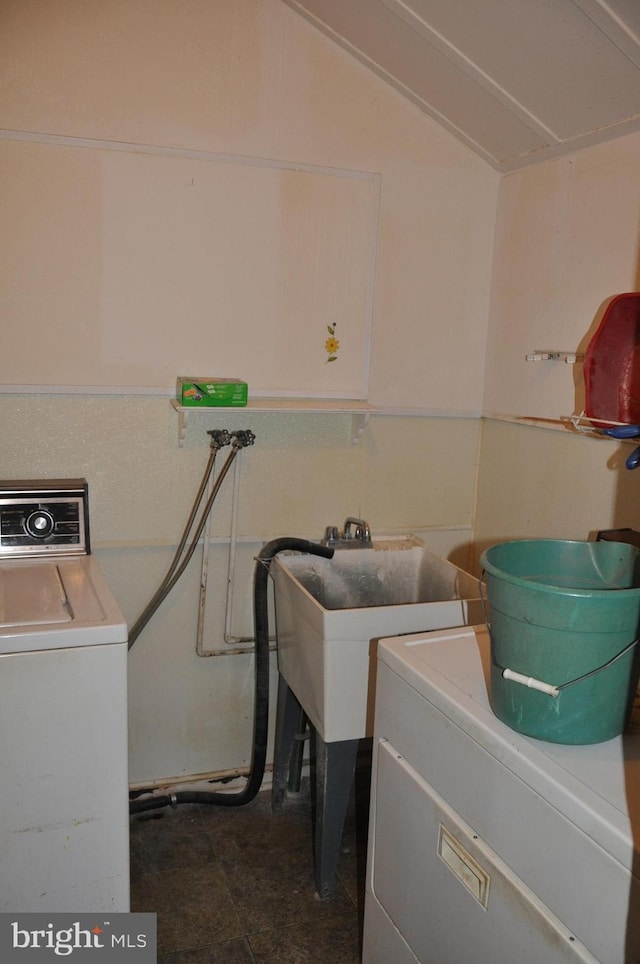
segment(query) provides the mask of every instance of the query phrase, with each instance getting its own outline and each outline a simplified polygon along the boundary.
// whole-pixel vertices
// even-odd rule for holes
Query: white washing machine
[[[90,551],[87,485],[81,478],[60,480],[0,482],[0,912],[128,912],[129,906],[128,768],[127,759],[127,626]]]
[[[635,964],[640,960],[640,735],[633,721],[625,736],[592,746],[564,746],[527,738],[505,726],[491,712],[488,700],[490,645],[486,628],[472,627],[383,640],[379,645],[371,808],[364,931],[364,964],[414,964],[418,962],[493,964],[555,964],[578,961]]]

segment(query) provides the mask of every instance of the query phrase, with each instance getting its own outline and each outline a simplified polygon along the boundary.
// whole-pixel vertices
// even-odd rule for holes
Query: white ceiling
[[[611,139],[640,129],[640,0],[284,0],[500,171],[506,172],[600,141]]]

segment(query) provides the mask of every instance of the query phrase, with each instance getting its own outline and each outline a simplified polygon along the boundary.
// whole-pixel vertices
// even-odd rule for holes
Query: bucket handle
[[[561,688],[552,684],[546,683],[533,677],[529,677],[505,667],[502,671],[502,678],[515,682],[557,698]]]
[[[547,694],[554,698],[558,697],[561,690],[578,683],[606,669],[624,656],[638,644],[640,637],[636,637],[632,642],[628,644],[618,653],[602,665],[578,677],[561,684],[556,685],[544,682],[533,677],[522,674],[508,668],[501,667],[495,664],[502,674],[503,678]],[[484,568],[478,581],[480,599],[486,626],[491,640],[491,627],[487,612],[483,581],[485,574]],[[492,645],[492,660],[494,647]]]

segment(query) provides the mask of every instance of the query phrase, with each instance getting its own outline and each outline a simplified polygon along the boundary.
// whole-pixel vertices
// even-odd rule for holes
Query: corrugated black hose
[[[133,814],[166,806],[187,803],[209,804],[229,807],[245,805],[255,798],[262,783],[266,760],[269,705],[269,636],[268,613],[268,579],[271,563],[278,553],[284,551],[298,551],[328,558],[333,556],[334,550],[316,543],[293,537],[282,537],[265,544],[256,558],[253,600],[254,607],[255,687],[254,730],[251,768],[246,785],[240,792],[233,794],[203,791],[180,791],[167,795],[131,800],[129,811]]]

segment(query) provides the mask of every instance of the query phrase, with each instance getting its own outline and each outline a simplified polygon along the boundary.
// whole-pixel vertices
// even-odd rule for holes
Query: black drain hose
[[[310,541],[292,537],[283,537],[267,543],[258,554],[254,573],[254,591],[253,595],[254,611],[255,693],[253,746],[251,768],[246,785],[240,792],[233,794],[203,791],[177,791],[169,795],[155,796],[131,800],[129,809],[131,814],[183,803],[195,803],[225,806],[240,806],[251,802],[259,791],[263,779],[266,760],[269,704],[269,636],[268,613],[268,579],[271,563],[278,553],[284,551],[299,551],[331,559],[335,550]]]

